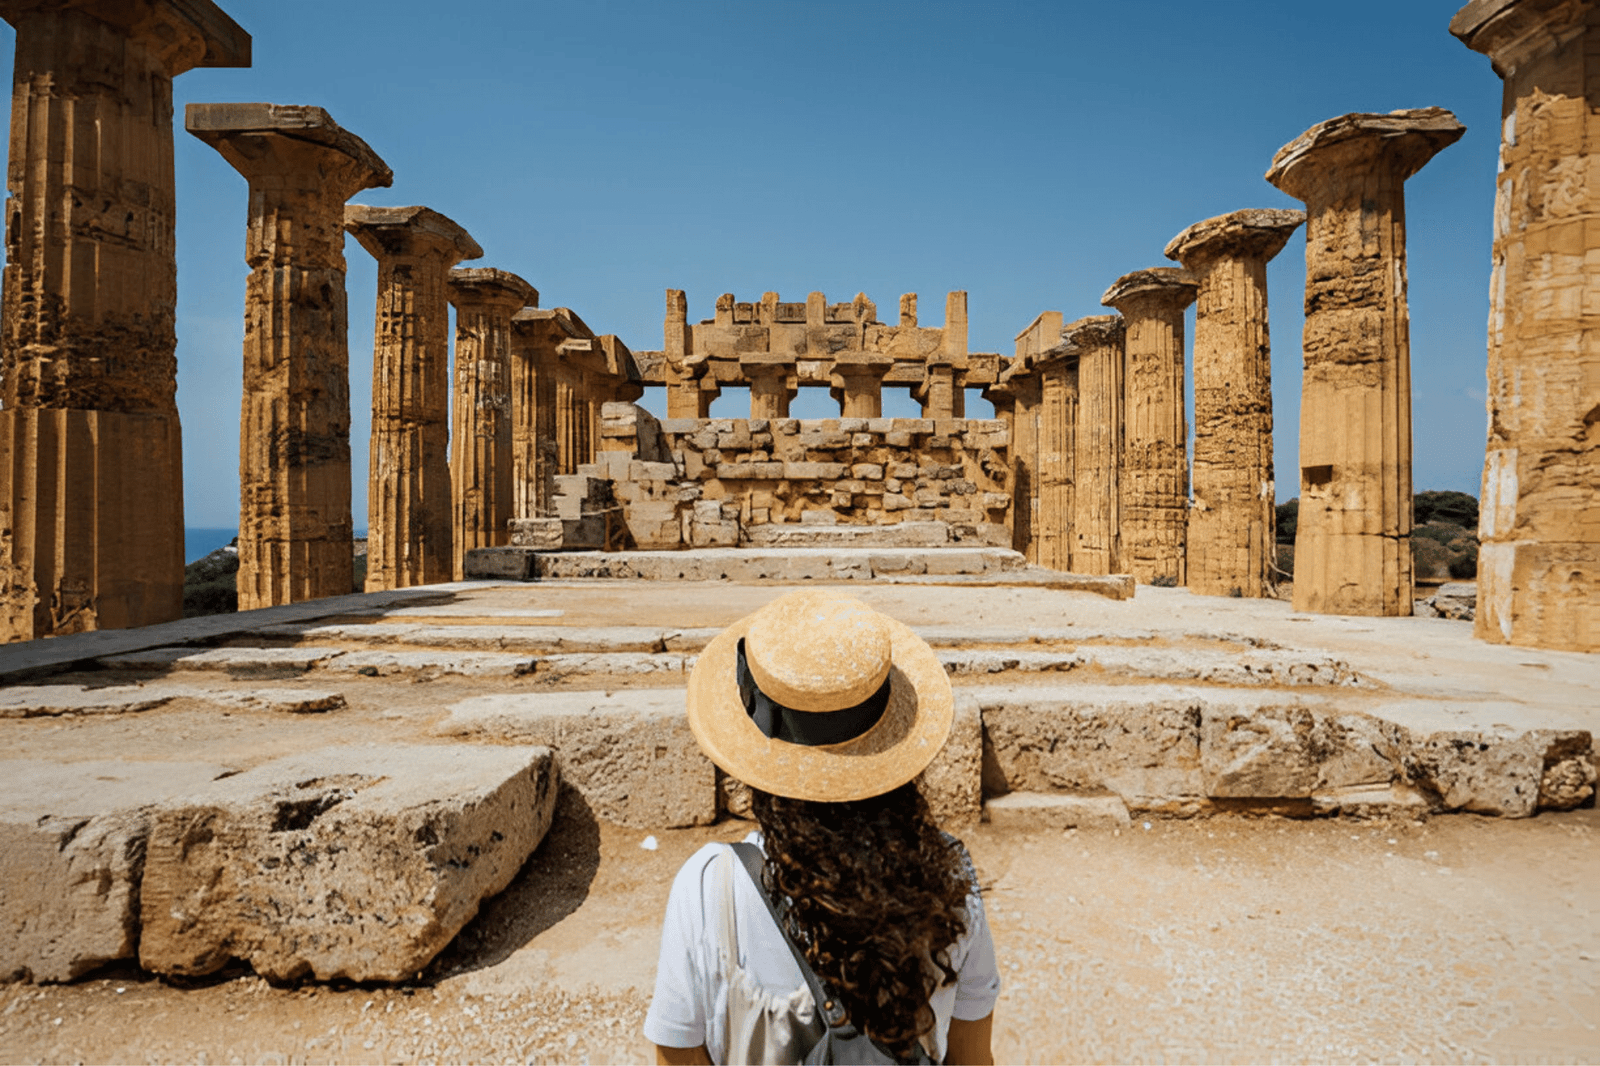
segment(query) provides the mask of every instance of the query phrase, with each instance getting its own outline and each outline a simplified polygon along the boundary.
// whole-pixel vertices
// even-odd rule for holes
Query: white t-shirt
[[[664,921],[654,995],[644,1025],[644,1036],[657,1045],[684,1048],[704,1044],[713,1063],[727,1062],[728,976],[721,971],[719,927],[724,886],[716,875],[715,858],[726,851],[726,845],[708,843],[682,866],[671,888]],[[1000,984],[993,943],[976,884],[967,901],[967,929],[949,950],[949,959],[958,976],[956,982],[936,989],[929,1002],[935,1014],[933,1059],[943,1061],[950,1019],[977,1020],[991,1014],[998,997]],[[754,884],[741,867],[732,881],[740,966],[766,991],[779,998],[807,988],[805,978]],[[745,838],[759,846],[762,842],[759,832]],[[809,1003],[808,991],[801,998]]]

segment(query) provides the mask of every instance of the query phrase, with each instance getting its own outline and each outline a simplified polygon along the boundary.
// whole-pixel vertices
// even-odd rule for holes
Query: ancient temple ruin
[[[501,266],[457,267],[483,254],[471,236],[437,209],[349,205],[349,198],[396,178],[373,149],[315,105],[190,104],[185,128],[216,149],[248,182],[238,605],[249,609],[342,594],[352,583],[345,230],[377,259],[367,589],[382,590],[470,577],[521,553],[906,543],[1009,548],[1023,564],[1248,598],[1277,594],[1272,409],[1266,266],[1305,225],[1307,274],[1295,608],[1309,612],[1404,616],[1412,610],[1410,386],[1403,183],[1464,131],[1442,108],[1336,116],[1285,145],[1265,176],[1307,210],[1244,209],[1195,222],[1163,249],[1180,267],[1140,268],[1115,278],[1099,300],[1115,315],[1038,314],[1004,355],[969,350],[967,293],[949,292],[940,325],[923,324],[916,293],[901,296],[891,322],[863,292],[851,300],[716,297],[710,317],[692,320],[686,292],[667,289],[662,348],[635,351]],[[0,395],[0,611],[11,639],[154,622],[177,614],[181,507],[173,341],[171,77],[195,66],[247,65],[250,39],[209,0],[153,0],[138,20],[111,3],[0,2],[18,33]],[[1479,637],[1593,651],[1598,637],[1595,400],[1585,384],[1594,356],[1584,308],[1595,242],[1584,220],[1594,193],[1580,166],[1596,116],[1585,85],[1598,17],[1592,2],[1476,0],[1450,26],[1505,78],[1505,116],[1494,248]],[[117,131],[94,171],[100,200],[129,204],[130,231],[41,224],[67,189],[18,175],[51,174],[91,128]],[[838,417],[793,419],[790,405],[802,389],[828,390]],[[750,409],[711,419],[712,402],[727,389],[748,389]],[[921,418],[883,418],[885,390],[905,390]],[[966,418],[969,389],[995,405],[994,419]],[[635,402],[659,386],[665,418]],[[142,79],[151,96],[105,88]]]

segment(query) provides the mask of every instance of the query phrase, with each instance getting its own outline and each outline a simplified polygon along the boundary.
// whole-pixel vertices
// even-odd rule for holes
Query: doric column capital
[[[1489,57],[1493,68],[1503,78],[1508,77],[1529,60],[1560,47],[1583,32],[1595,9],[1595,0],[1473,0],[1458,11],[1449,24],[1449,31],[1468,47]]]
[[[1164,255],[1194,272],[1215,259],[1232,258],[1269,260],[1281,251],[1293,233],[1305,220],[1305,212],[1298,210],[1272,209],[1246,209],[1196,222],[1173,238],[1164,249]]]
[[[192,135],[216,149],[248,182],[300,172],[303,185],[332,193],[341,202],[363,189],[390,186],[394,177],[390,168],[362,139],[342,128],[321,107],[262,103],[191,103],[185,107],[185,128]]]
[[[1117,279],[1102,296],[1101,303],[1126,313],[1136,307],[1149,306],[1157,312],[1180,312],[1195,301],[1199,284],[1186,269],[1175,267],[1156,267],[1131,272]]]
[[[1277,151],[1265,180],[1288,194],[1308,203],[1334,196],[1375,168],[1389,169],[1400,182],[1417,173],[1434,155],[1460,138],[1466,129],[1450,111],[1435,107],[1379,113],[1351,113],[1315,125]]]
[[[29,19],[82,12],[121,31],[130,41],[158,57],[169,78],[198,67],[249,67],[251,63],[252,37],[210,0],[0,0],[0,17],[18,28]]]
[[[482,249],[461,226],[442,214],[422,206],[382,207],[352,204],[345,209],[345,227],[374,258],[381,260],[396,257],[438,257],[450,265],[465,259],[476,259],[483,255]]]
[[[1122,343],[1125,329],[1124,322],[1120,315],[1086,316],[1066,325],[1061,333],[1064,346],[1075,347],[1078,351],[1099,346]]]
[[[450,302],[457,307],[476,304],[501,305],[513,313],[525,307],[538,308],[539,291],[515,273],[494,268],[457,268],[450,272],[448,290]]]

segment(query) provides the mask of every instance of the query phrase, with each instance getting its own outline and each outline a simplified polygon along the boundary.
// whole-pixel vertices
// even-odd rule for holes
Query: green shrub
[[[1453,555],[1444,544],[1432,539],[1414,537],[1411,542],[1414,575],[1419,578],[1441,578],[1446,576]]]
[[[1453,578],[1464,580],[1476,578],[1477,572],[1478,544],[1474,541],[1453,557],[1448,566],[1449,575]]]
[[[1280,542],[1276,547],[1276,566],[1281,575],[1292,579],[1294,571],[1294,557],[1295,549],[1293,544],[1285,544]]]
[[[1478,500],[1469,494],[1453,491],[1425,491],[1414,495],[1414,524],[1421,525],[1435,523],[1455,525],[1467,529],[1476,529],[1478,522]]]
[[[1276,540],[1278,544],[1293,544],[1296,538],[1299,504],[1298,497],[1276,505]]]
[[[1460,541],[1465,537],[1470,535],[1468,531],[1462,527],[1451,524],[1434,522],[1414,527],[1413,532],[1413,538],[1426,538],[1447,546]]]

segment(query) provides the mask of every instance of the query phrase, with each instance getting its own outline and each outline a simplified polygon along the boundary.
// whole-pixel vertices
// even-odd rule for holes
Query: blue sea
[[[208,527],[185,527],[185,564],[192,563],[213,551],[229,544],[237,534],[237,527],[216,528]]]
[[[237,536],[237,527],[185,527],[185,564],[191,563],[228,544]],[[365,531],[356,532],[357,537],[366,537]]]

